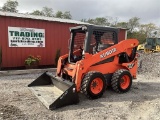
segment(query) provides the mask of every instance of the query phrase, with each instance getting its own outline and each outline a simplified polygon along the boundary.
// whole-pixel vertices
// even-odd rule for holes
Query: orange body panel
[[[130,40],[125,40],[118,43],[108,48],[93,55],[88,53],[85,53],[84,55],[84,59],[81,60],[76,62],[75,64],[70,63],[66,64],[63,68],[61,68],[63,60],[67,57],[69,56],[67,55],[60,57],[58,64],[57,73],[58,75],[62,69],[69,75],[72,77],[72,82],[75,82],[77,89],[77,91],[80,91],[81,84],[84,74],[85,74],[90,71],[98,71],[102,73],[103,74],[113,73],[119,69],[125,69],[129,70],[134,79],[135,77],[136,79],[137,67],[137,61],[136,57],[130,62],[120,64],[119,61],[119,54],[124,52],[127,53],[128,56],[130,56],[134,47],[138,46],[138,40],[134,39],[128,39]],[[112,61],[106,62],[104,61],[107,59],[112,58],[110,57],[114,57]],[[78,51],[74,53],[78,55]]]

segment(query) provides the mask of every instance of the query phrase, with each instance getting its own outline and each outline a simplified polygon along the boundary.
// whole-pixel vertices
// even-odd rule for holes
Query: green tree
[[[107,24],[107,19],[104,17],[98,17],[94,19],[89,18],[88,20],[84,19],[80,20],[83,22],[88,22],[88,23],[97,25],[106,26]]]
[[[43,7],[42,11],[41,11],[43,16],[49,17],[53,17],[54,16],[53,11],[53,9],[48,7]]]
[[[154,33],[157,29],[156,25],[154,23],[150,23],[148,24],[141,24],[140,27],[140,31],[144,32],[146,35],[146,37],[151,37],[153,31]]]
[[[56,18],[63,18],[63,15],[62,11],[57,11],[55,15]]]
[[[133,30],[132,32],[130,31],[128,31],[128,36],[126,37],[130,38],[134,38],[138,39],[140,43],[144,43],[146,40],[146,38],[151,36],[152,32],[156,30],[157,28],[155,24],[151,23],[147,24],[139,24],[138,30],[136,31]]]
[[[83,22],[87,22],[87,20],[86,19],[82,19],[79,21]]]
[[[37,10],[35,10],[31,13],[29,14],[34,15],[44,16],[45,15],[41,12],[43,11]]]
[[[130,38],[135,38],[135,33],[137,33],[136,28],[138,29],[138,28],[140,24],[139,22],[140,18],[136,17],[133,17],[129,19],[127,27],[129,29],[128,32],[127,37]]]
[[[146,34],[140,31],[134,31],[131,33],[132,32],[128,32],[127,37],[130,38],[131,38],[139,40],[140,44],[144,43],[146,39]]]
[[[70,11],[67,11],[63,13],[63,18],[66,19],[72,19],[72,17],[70,13]]]
[[[87,19],[89,20],[85,19],[81,19],[82,22],[88,22],[88,23],[102,26],[114,26],[115,27],[117,23],[117,18],[113,19],[115,18],[109,17],[96,17],[95,19],[91,18]]]
[[[131,17],[133,18],[129,19],[128,24],[129,31],[132,33],[135,29],[135,28],[139,27],[140,22],[139,24],[139,22],[140,18],[136,17]]]
[[[118,17],[112,17],[108,16],[104,18],[106,18],[106,24],[107,26],[116,27],[118,23]]]
[[[116,27],[127,28],[128,28],[128,22],[118,22],[116,26]]]
[[[160,37],[160,26],[158,27],[157,28],[157,33],[158,31],[157,35]]]
[[[19,2],[15,1],[9,0],[5,3],[4,4],[2,7],[2,11],[10,12],[14,12],[15,13],[19,11],[17,9],[18,3]]]
[[[94,19],[90,19],[90,17],[86,22],[90,23],[91,24],[95,24],[95,20]]]
[[[69,11],[64,12],[64,13],[61,11],[57,11],[54,16],[53,9],[48,7],[43,7],[43,9],[41,10],[35,10],[29,14],[34,15],[36,15],[50,17],[62,18],[67,19],[71,19],[72,17]]]
[[[105,26],[107,25],[107,19],[104,17],[97,17],[97,19],[96,17],[94,21],[96,25],[100,25]]]

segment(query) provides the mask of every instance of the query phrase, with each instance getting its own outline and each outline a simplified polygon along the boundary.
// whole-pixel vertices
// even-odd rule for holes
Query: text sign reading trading
[[[9,47],[45,47],[45,29],[40,29],[30,28],[14,27],[8,27],[8,33]]]

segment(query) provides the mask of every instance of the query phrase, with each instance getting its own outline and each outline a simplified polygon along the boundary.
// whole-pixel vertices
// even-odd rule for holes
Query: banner
[[[45,29],[28,28],[17,27],[8,27],[8,33],[9,47],[45,47]]]

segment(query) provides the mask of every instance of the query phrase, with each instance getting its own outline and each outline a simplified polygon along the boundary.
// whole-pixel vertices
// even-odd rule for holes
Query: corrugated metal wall
[[[118,40],[120,41],[125,40],[126,30],[127,29],[120,29],[118,36]]]
[[[2,46],[2,50],[3,54],[2,53],[2,58],[3,64],[2,62],[2,67],[13,67],[22,66],[24,65],[24,61],[27,56],[31,54],[34,55],[40,55],[42,59],[40,63],[40,65],[49,65],[54,64],[54,60],[56,52],[57,49],[61,49],[61,54],[63,54],[67,53],[68,49],[68,39],[70,38],[69,27],[74,26],[76,25],[74,24],[69,24],[57,22],[52,22],[39,20],[27,19],[20,18],[6,17],[0,16],[0,29],[1,27],[0,34],[0,45]],[[41,48],[43,47],[26,48],[28,47],[23,48],[19,47],[9,47],[8,44],[8,26],[17,27],[37,28],[41,29],[45,29],[45,47]]]
[[[61,55],[68,53],[68,39],[70,38],[69,27],[76,26],[76,24],[64,23],[49,21],[40,20],[28,19],[21,18],[15,17],[0,16],[0,46],[2,46],[2,67],[13,67],[24,66],[24,61],[27,56],[31,54],[32,55],[40,55],[42,59],[40,63],[40,65],[50,65],[54,64],[55,54],[56,56],[56,51],[59,49],[61,49]],[[19,27],[34,28],[45,29],[45,47],[35,47],[31,48],[25,47],[26,48],[18,47],[9,47],[8,42],[8,26],[13,27]],[[122,29],[121,31],[120,29],[119,40],[123,40],[125,37],[125,33],[124,35],[123,31],[125,32],[126,31]]]

